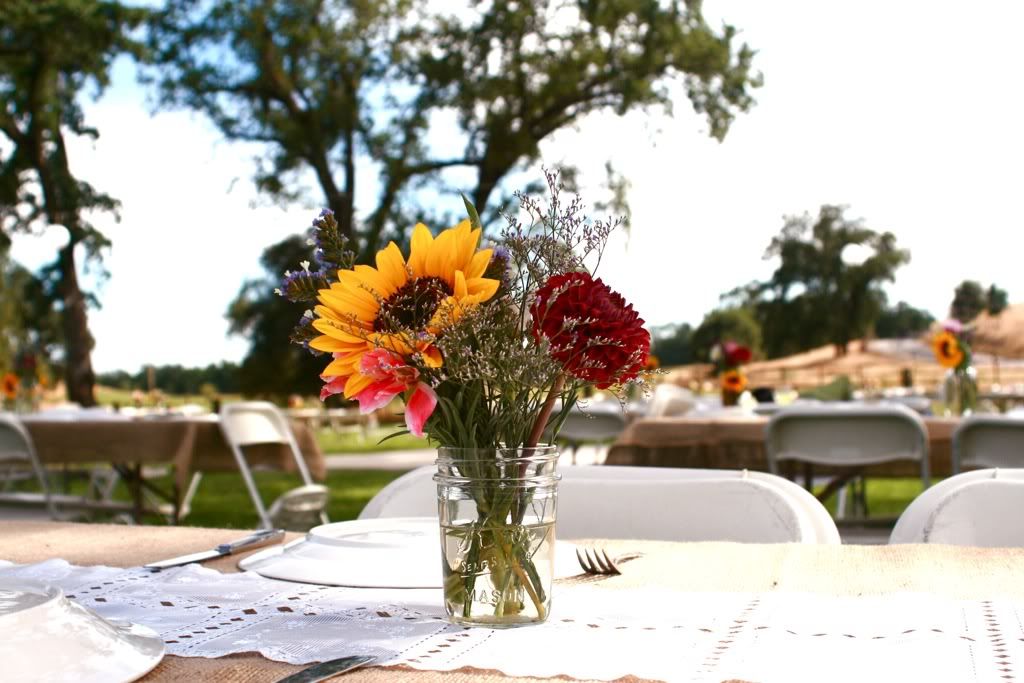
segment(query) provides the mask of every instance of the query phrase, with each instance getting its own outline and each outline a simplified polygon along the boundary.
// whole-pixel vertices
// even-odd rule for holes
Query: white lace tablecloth
[[[0,562],[0,577],[18,577],[60,585],[71,598],[103,615],[145,624],[163,635],[170,655],[212,657],[253,650],[271,659],[299,664],[363,653],[378,655],[378,665],[403,665],[421,670],[448,671],[466,667],[498,670],[510,675],[553,676],[608,680],[630,675],[653,680],[717,682],[733,678],[763,682],[821,681],[1016,681],[1024,679],[1024,603],[1013,600],[965,601],[912,593],[858,598],[792,593],[682,593],[602,590],[599,585],[556,585],[552,618],[541,626],[503,630],[458,627],[443,621],[438,590],[353,589],[317,586],[265,579],[252,573],[226,574],[194,565],[153,573],[144,570],[72,566],[60,559],[29,565]]]

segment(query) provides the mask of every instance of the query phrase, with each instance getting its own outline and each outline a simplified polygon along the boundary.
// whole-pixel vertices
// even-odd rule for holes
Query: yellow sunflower
[[[733,392],[737,394],[741,393],[745,389],[747,381],[745,376],[739,370],[731,369],[722,373],[721,380],[721,385],[722,389]]]
[[[361,265],[338,272],[338,282],[319,292],[313,327],[322,334],[310,343],[313,348],[334,354],[334,359],[321,374],[335,384],[344,381],[344,397],[351,398],[374,383],[374,375],[362,372],[362,357],[375,349],[384,348],[406,358],[419,353],[427,366],[440,367],[442,360],[432,342],[433,338],[468,308],[493,298],[501,282],[483,276],[491,260],[492,249],[477,250],[482,230],[472,229],[468,219],[442,232],[435,238],[423,224],[414,227],[408,262],[394,242],[376,254],[376,267]]]
[[[935,335],[932,344],[935,357],[942,366],[948,368],[955,368],[961,364],[964,358],[964,353],[956,336],[952,333],[948,331],[943,331]]]

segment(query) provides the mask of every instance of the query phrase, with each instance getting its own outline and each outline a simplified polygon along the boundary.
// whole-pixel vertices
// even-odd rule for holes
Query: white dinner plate
[[[154,631],[141,625],[105,619],[86,608],[67,599],[59,587],[21,580],[0,579],[0,679],[7,681],[98,683],[125,683],[136,680],[150,671],[162,660],[165,650],[164,642]]]
[[[238,564],[239,568],[269,578],[325,585],[372,588],[442,588],[442,576],[439,526],[436,518],[405,517],[357,520],[321,525],[310,530],[305,538],[258,552],[243,559]],[[558,541],[555,553],[555,575],[558,579],[581,573],[572,543]]]

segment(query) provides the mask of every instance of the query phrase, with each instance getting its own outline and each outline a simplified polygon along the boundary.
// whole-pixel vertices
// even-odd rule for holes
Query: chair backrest
[[[590,411],[575,408],[569,412],[559,431],[558,439],[574,443],[597,442],[608,440],[617,436],[626,427],[626,420],[620,407],[617,403],[614,410],[605,409]]]
[[[11,463],[23,463],[31,468],[42,490],[46,507],[51,517],[56,519],[57,514],[51,497],[48,480],[36,453],[35,448],[30,435],[18,418],[10,414],[0,413],[0,465]]]
[[[33,444],[28,432],[14,415],[4,413],[0,413],[0,463],[7,463],[18,462],[30,465],[36,462],[36,458]]]
[[[963,420],[954,432],[952,442],[952,470],[955,475],[965,469],[1000,467],[1024,467],[1024,418],[986,415],[973,415]]]
[[[687,389],[668,382],[663,382],[655,387],[647,413],[648,417],[665,417],[685,415],[694,409],[697,403],[692,392]]]
[[[292,435],[287,419],[279,408],[272,403],[255,401],[249,402],[226,403],[220,407],[220,427],[226,438],[236,445],[242,446],[260,443],[291,443]]]
[[[890,536],[890,543],[934,543],[988,547],[1024,547],[1024,526],[1018,522],[1024,515],[1024,469],[992,468],[961,473],[938,483],[918,496],[901,515]]]
[[[686,541],[839,543],[839,534],[828,512],[814,497],[795,484],[775,475],[739,471],[617,466],[579,466],[560,469],[562,476],[558,491],[558,534],[560,538],[627,538]],[[436,468],[425,465],[391,482],[371,500],[359,517],[437,516],[436,488],[431,480]]]
[[[264,528],[269,528],[272,523],[271,517],[262,500],[243,450],[244,446],[256,444],[284,444],[288,446],[302,481],[307,485],[313,484],[311,475],[286,418],[281,410],[269,402],[240,402],[223,404],[218,412],[221,431],[230,448]]]
[[[770,470],[777,474],[779,461],[795,460],[822,465],[854,466],[875,464],[895,460],[913,460],[921,463],[923,481],[928,485],[928,437],[923,421],[914,411],[899,405],[857,405],[853,406],[804,406],[787,408],[773,415],[766,428],[766,451]]]

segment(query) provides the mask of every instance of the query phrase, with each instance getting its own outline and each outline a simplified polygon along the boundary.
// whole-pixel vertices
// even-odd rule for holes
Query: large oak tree
[[[423,211],[414,194],[421,189],[456,181],[484,215],[498,200],[503,178],[539,160],[541,142],[599,110],[623,114],[637,108],[672,107],[672,84],[682,86],[695,110],[706,116],[711,136],[722,139],[736,114],[748,109],[760,77],[752,73],[753,50],[736,42],[736,29],[727,25],[715,30],[704,21],[698,0],[525,0],[468,3],[457,15],[437,8],[456,6],[422,0],[169,0],[153,24],[152,41],[164,103],[203,111],[228,139],[259,143],[264,151],[256,177],[259,188],[278,200],[293,201],[313,182],[320,187],[315,199],[333,210],[345,234],[356,237],[364,255],[372,254],[388,236],[400,239]],[[460,182],[443,172],[461,168]],[[356,197],[374,197],[357,207]]]
[[[118,54],[139,52],[139,46],[129,38],[130,29],[142,22],[145,12],[108,0],[5,0],[0,3],[0,136],[0,196],[0,229],[7,235],[15,231],[30,231],[41,225],[60,226],[67,232],[68,240],[55,256],[56,296],[62,316],[65,378],[69,400],[88,406],[96,402],[93,394],[94,376],[90,358],[93,341],[88,326],[87,297],[80,287],[75,252],[81,246],[88,257],[96,257],[109,241],[85,218],[88,212],[117,210],[117,201],[74,175],[68,153],[68,136],[98,137],[98,131],[86,123],[80,101],[89,85],[98,91],[107,85],[112,62]]]

